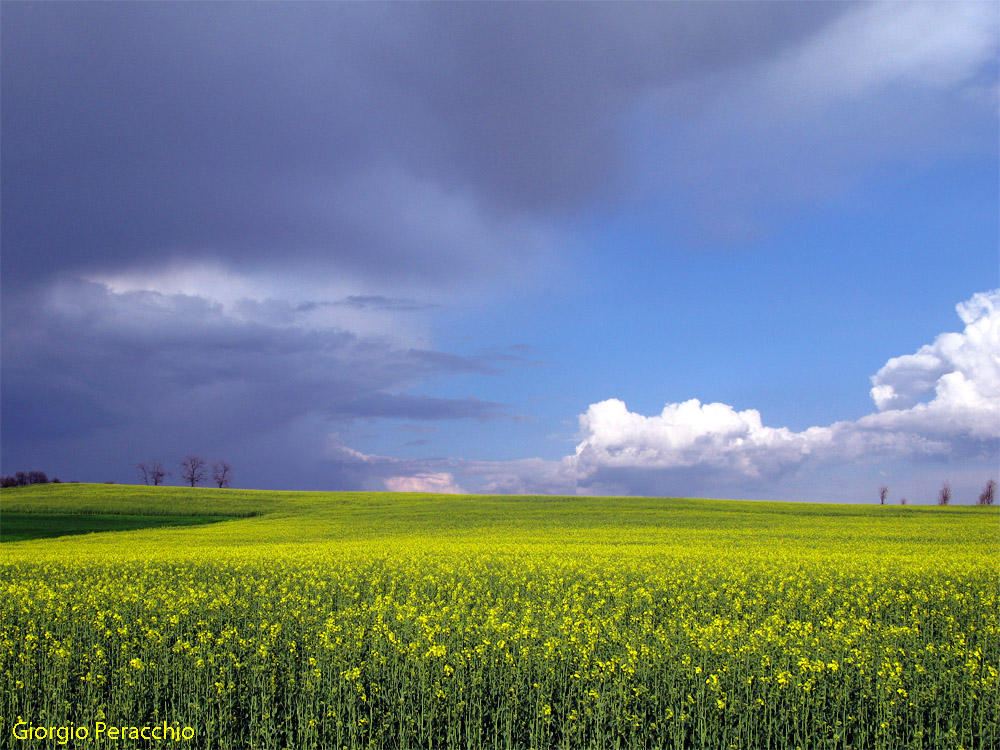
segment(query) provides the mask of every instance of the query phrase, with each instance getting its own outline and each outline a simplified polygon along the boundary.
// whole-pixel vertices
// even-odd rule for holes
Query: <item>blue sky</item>
[[[232,463],[237,487],[671,495],[866,502],[886,483],[893,501],[931,502],[945,480],[967,501],[997,472],[1000,426],[1000,224],[997,2],[970,3],[114,4],[6,4],[2,20],[2,471],[42,469],[65,480],[135,482],[138,461],[161,460],[171,469],[189,452]]]

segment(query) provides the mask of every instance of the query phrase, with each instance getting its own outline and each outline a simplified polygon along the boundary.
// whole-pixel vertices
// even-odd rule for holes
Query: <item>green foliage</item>
[[[33,505],[51,512],[106,512],[145,505],[152,512],[259,513],[207,526],[139,530],[3,545],[0,609],[0,736],[7,738],[17,717],[52,725],[177,723],[194,728],[197,748],[633,747],[985,748],[1000,747],[997,700],[1000,627],[996,508],[842,506],[669,499],[438,496],[379,493],[269,493],[234,490],[83,486],[29,488],[0,495],[4,512]]]

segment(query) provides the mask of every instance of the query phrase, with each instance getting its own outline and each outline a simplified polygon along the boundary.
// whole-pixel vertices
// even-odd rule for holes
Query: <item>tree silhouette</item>
[[[218,488],[229,487],[232,475],[232,466],[225,461],[218,461],[213,464],[212,477]]]
[[[149,476],[154,486],[159,486],[163,481],[167,473],[164,469],[162,462],[157,460],[149,463]]]
[[[951,502],[952,491],[950,483],[945,482],[939,492],[938,505],[946,506]]]
[[[185,483],[189,483],[191,487],[194,487],[205,479],[205,460],[198,456],[192,454],[185,457],[181,462],[181,478]]]
[[[978,505],[993,505],[996,493],[997,481],[990,479],[978,499]]]

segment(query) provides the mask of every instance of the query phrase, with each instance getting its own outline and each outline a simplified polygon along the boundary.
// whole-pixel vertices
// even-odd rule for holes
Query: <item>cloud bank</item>
[[[871,394],[879,412],[854,420],[797,432],[764,425],[757,409],[738,410],[723,403],[701,404],[697,399],[667,404],[659,415],[649,417],[629,411],[623,402],[614,398],[592,405],[579,419],[582,438],[574,455],[564,460],[582,489],[619,486],[628,494],[632,472],[643,487],[658,473],[667,492],[671,478],[690,479],[692,475],[726,477],[736,482],[773,482],[785,474],[814,464],[922,458],[996,457],[1000,426],[1000,289],[977,294],[956,308],[966,328],[960,333],[944,333],[914,354],[893,358],[873,376]]]
[[[580,441],[573,454],[559,462],[531,461],[468,464],[464,470],[479,479],[482,492],[560,492],[594,494],[760,496],[761,492],[774,493],[784,478],[828,470],[844,471],[861,464],[869,466],[897,462],[949,462],[966,460],[995,465],[1000,453],[1000,289],[978,294],[956,307],[965,329],[959,333],[944,333],[915,353],[891,359],[872,378],[871,394],[878,411],[860,418],[798,431],[765,425],[757,409],[739,410],[725,403],[702,403],[697,399],[667,404],[659,414],[648,416],[629,411],[624,401],[612,398],[592,405],[579,418]]]
[[[422,309],[403,301],[352,297],[314,305],[281,299],[240,297],[218,289],[212,295],[134,288],[113,289],[105,283],[66,280],[53,288],[42,304],[5,319],[2,422],[5,460],[14,465],[56,465],[65,479],[119,477],[130,464],[156,456],[166,460],[192,452],[226,458],[238,467],[243,486],[358,487],[364,481],[346,460],[329,472],[329,457],[315,447],[330,430],[358,420],[405,419],[419,422],[470,419],[483,421],[510,418],[506,405],[465,396],[435,397],[412,393],[413,388],[435,377],[494,373],[496,365],[488,356],[464,357],[422,346],[417,335],[398,335]]]
[[[228,265],[308,279],[320,274],[380,287],[371,294],[423,291],[481,294],[501,280],[515,284],[555,251],[558,213],[601,195],[621,176],[618,119],[623,108],[647,89],[753,63],[795,44],[843,11],[832,6],[637,4],[624,13],[618,4],[279,4],[87,4],[14,4],[4,11],[3,76],[5,289],[35,282],[55,269],[84,273],[146,272],[168,260],[188,267],[212,258]]]

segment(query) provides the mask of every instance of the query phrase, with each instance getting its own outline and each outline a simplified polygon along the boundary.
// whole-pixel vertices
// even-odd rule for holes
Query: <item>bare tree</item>
[[[997,481],[990,479],[978,499],[978,505],[993,505],[996,493]]]
[[[159,486],[163,481],[167,473],[164,469],[161,461],[140,462],[137,466],[140,477],[147,486],[151,483],[155,486]]]
[[[167,473],[164,469],[162,462],[158,460],[150,462],[149,467],[149,477],[152,481],[154,486],[158,486],[162,484]]]
[[[907,502],[906,498],[904,497],[903,496],[900,500],[900,504],[905,506]]]
[[[205,479],[205,459],[192,454],[185,457],[181,462],[181,472],[180,476],[185,483],[189,483],[192,488]]]
[[[951,499],[952,491],[950,484],[946,481],[939,492],[938,505],[948,505]]]
[[[879,488],[880,505],[884,505],[888,494],[888,486],[884,484]]]
[[[218,488],[229,487],[232,475],[232,467],[225,461],[218,461],[213,464],[212,477]]]

